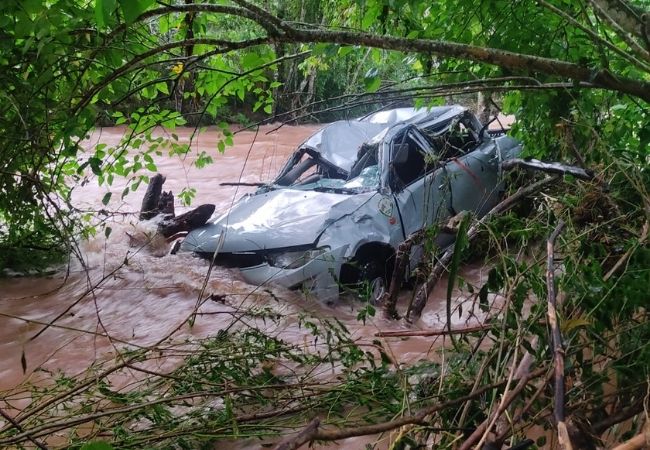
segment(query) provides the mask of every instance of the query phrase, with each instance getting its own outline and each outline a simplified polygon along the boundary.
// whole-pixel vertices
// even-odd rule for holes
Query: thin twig
[[[464,334],[488,330],[492,327],[489,325],[478,325],[476,326],[459,329],[446,330],[416,330],[394,331],[377,332],[374,337],[419,337],[440,336],[452,334]]]
[[[22,427],[9,415],[4,411],[0,408],[0,415],[6,420],[12,424],[19,432],[24,433],[27,439],[39,448],[43,450],[47,450],[49,448],[39,441],[32,437],[30,433],[25,433]]]
[[[561,448],[565,450],[572,450],[572,446],[565,419],[565,404],[564,353],[561,334],[558,321],[555,282],[554,251],[555,241],[565,225],[564,221],[560,220],[554,230],[549,237],[547,241],[547,270],[546,274],[547,286],[547,306],[548,320],[551,330],[551,334],[554,358],[554,415],[558,432],[558,440]]]
[[[604,282],[605,281],[609,280],[620,268],[628,259],[631,255],[638,247],[640,245],[644,243],[647,238],[650,227],[650,223],[647,219],[643,226],[638,242],[624,253],[621,257],[607,273],[603,278]]]
[[[275,450],[295,450],[299,448],[306,443],[312,441],[317,431],[320,424],[320,418],[315,418],[299,433],[294,437],[284,441],[279,444],[275,447]]]

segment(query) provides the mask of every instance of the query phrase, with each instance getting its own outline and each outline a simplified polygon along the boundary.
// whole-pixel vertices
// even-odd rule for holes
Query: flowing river
[[[300,341],[306,333],[297,326],[296,314],[306,311],[321,317],[337,316],[359,342],[371,342],[379,331],[413,329],[442,329],[445,324],[446,279],[442,279],[431,296],[421,319],[413,325],[385,319],[380,310],[364,324],[356,319],[359,301],[345,300],[333,307],[323,305],[301,293],[273,287],[259,287],[245,284],[235,271],[215,267],[207,280],[208,262],[188,254],[167,255],[170,244],[159,238],[150,239],[156,224],[140,223],[137,218],[144,187],[120,200],[126,182],[117,178],[111,187],[99,187],[94,179],[73,191],[74,205],[82,210],[97,211],[104,208],[114,214],[107,216],[95,213],[95,220],[105,219],[112,230],[107,239],[101,227],[95,236],[79,244],[84,260],[83,264],[73,260],[68,267],[47,276],[19,276],[0,279],[0,399],[8,398],[25,383],[46,383],[53,373],[79,374],[96,361],[114,357],[118,349],[126,345],[141,346],[152,345],[170,334],[179,339],[214,335],[231,321],[231,316],[220,312],[258,305],[270,305],[286,318],[272,330],[284,339]],[[167,176],[164,188],[177,194],[186,186],[197,189],[193,206],[205,203],[216,204],[216,214],[226,211],[234,200],[255,189],[251,187],[219,186],[223,182],[264,182],[272,180],[296,146],[317,129],[316,125],[303,126],[261,127],[258,132],[244,131],[235,134],[234,144],[222,154],[217,151],[218,131],[204,131],[193,137],[188,157],[159,157],[156,161],[158,172]],[[384,338],[384,344],[398,363],[433,357],[442,344],[443,337]],[[97,130],[85,144],[89,150],[99,143],[116,146],[126,131],[123,127]],[[209,302],[203,304],[192,328],[186,323],[195,308],[202,289],[225,300],[221,303]],[[481,266],[475,265],[465,269],[462,275],[468,282],[479,283],[485,274]],[[213,157],[215,163],[198,170],[192,163],[201,150]],[[463,315],[454,314],[454,326],[474,325],[476,318],[468,318],[468,306]],[[182,128],[174,131],[180,142],[189,142],[194,129]],[[26,407],[31,400],[24,398],[12,401],[10,410]],[[113,193],[111,201],[105,208],[101,200],[109,190]],[[412,292],[404,291],[401,311]],[[185,211],[177,202],[176,214]],[[470,301],[457,294],[457,302]]]

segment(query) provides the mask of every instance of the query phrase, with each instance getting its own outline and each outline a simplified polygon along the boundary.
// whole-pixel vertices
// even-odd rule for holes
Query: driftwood
[[[163,192],[162,189],[166,179],[162,174],[157,174],[151,178],[143,199],[139,217],[142,220],[148,220],[158,216],[163,216],[158,226],[158,232],[165,237],[169,237],[181,232],[188,232],[205,224],[214,212],[216,205],[208,204],[204,204],[192,210],[175,217],[174,202],[174,197],[172,192]]]
[[[158,232],[162,234],[165,237],[169,237],[180,232],[186,231],[190,231],[203,225],[208,221],[214,212],[216,206],[212,204],[204,204],[190,211],[178,216],[163,220],[158,226]]]
[[[162,191],[162,187],[166,179],[162,174],[156,174],[155,176],[151,177],[146,191],[142,201],[139,218],[141,220],[149,220],[156,216],[160,213],[158,206]]]
[[[570,165],[563,164],[558,162],[544,162],[534,159],[527,160],[515,158],[501,162],[501,166],[504,170],[508,170],[517,167],[545,172],[554,174],[567,175],[571,175],[577,178],[585,180],[591,180],[596,176],[592,170]]]
[[[409,257],[412,246],[420,243],[424,237],[424,230],[420,230],[412,234],[404,241],[398,247],[395,258],[395,263],[389,286],[389,290],[385,292],[380,302],[384,307],[384,311],[389,318],[398,319],[399,315],[396,308],[397,299],[407,265],[409,261]]]
[[[489,330],[491,326],[487,324],[485,325],[480,325],[457,329],[447,330],[414,330],[392,331],[379,332],[375,334],[375,337],[426,337],[439,336],[453,334],[465,334]]]

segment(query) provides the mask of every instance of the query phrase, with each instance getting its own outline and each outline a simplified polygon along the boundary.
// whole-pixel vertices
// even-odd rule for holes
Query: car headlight
[[[270,266],[286,269],[294,269],[300,267],[317,258],[324,253],[329,250],[329,247],[321,247],[316,249],[286,252],[269,255],[268,259]]]

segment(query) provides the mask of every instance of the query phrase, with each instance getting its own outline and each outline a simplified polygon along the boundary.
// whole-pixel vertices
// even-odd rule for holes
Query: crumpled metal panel
[[[332,164],[349,172],[357,157],[357,153],[362,144],[369,140],[384,129],[386,125],[382,124],[354,121],[339,121],[331,124],[308,140],[304,145],[314,149],[319,153],[321,157]]]
[[[349,195],[292,189],[279,189],[260,194],[248,196],[235,204],[229,214],[225,214],[214,222],[189,233],[182,245],[181,250],[209,253],[216,251],[219,236],[225,228],[227,231],[220,250],[224,252],[242,252],[281,248],[309,244],[313,244],[326,226],[343,215],[352,213],[373,193]]]

